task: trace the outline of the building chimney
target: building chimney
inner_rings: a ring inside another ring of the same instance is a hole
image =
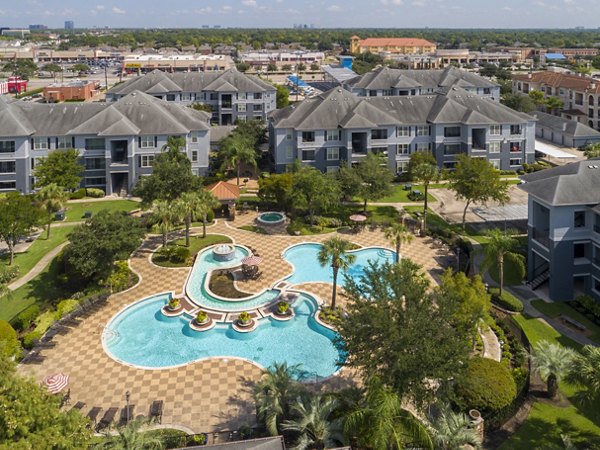
[[[527,76],[530,80],[532,78],[532,74],[530,71],[527,75]]]

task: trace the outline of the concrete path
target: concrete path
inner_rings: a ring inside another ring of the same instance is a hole
[[[499,341],[497,337],[493,331],[488,325],[484,325],[485,328],[479,330],[480,335],[482,339],[483,343],[484,350],[483,355],[484,358],[492,359],[499,362],[501,361],[502,353],[501,346]]]
[[[65,242],[60,245],[56,247],[49,252],[41,258],[35,266],[26,274],[12,283],[8,285],[9,289],[14,291],[28,282],[34,278],[42,272],[46,267],[60,252],[69,242]]]

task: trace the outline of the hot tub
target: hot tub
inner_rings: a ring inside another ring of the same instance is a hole
[[[265,212],[258,215],[257,221],[262,225],[269,225],[282,224],[286,219],[286,215],[282,212]]]

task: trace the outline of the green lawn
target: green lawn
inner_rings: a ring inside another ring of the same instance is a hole
[[[42,232],[41,236],[33,242],[26,252],[16,254],[14,264],[19,265],[19,277],[23,276],[32,269],[43,256],[62,243],[66,242],[68,234],[74,229],[75,225],[71,226],[57,227],[51,227],[50,239],[46,239],[46,231]],[[0,264],[8,264],[9,256],[4,253],[0,258]]]
[[[593,333],[590,338],[600,344],[600,327],[594,323],[582,314],[567,304],[560,302],[555,302],[549,303],[539,299],[532,301],[532,305],[541,312],[552,318],[556,318],[560,316],[567,316],[582,324]]]
[[[190,239],[190,256],[194,256],[201,250],[207,247],[215,244],[232,242],[231,239],[226,236],[213,234],[207,234],[205,238],[198,236],[192,236]],[[159,253],[154,253],[152,257],[152,262],[162,267],[189,267],[188,262],[178,263],[162,259]],[[185,247],[185,237],[174,241],[169,242],[168,245]]]
[[[518,314],[513,317],[520,324],[532,345],[534,345],[541,340],[546,340],[553,343],[574,348],[578,350],[582,347],[580,344],[567,337],[564,336],[557,331],[540,320],[529,316],[525,314]]]
[[[93,216],[102,210],[117,211],[122,211],[129,212],[140,207],[139,203],[131,200],[107,200],[105,201],[73,202],[67,202],[67,208],[65,222],[72,222],[85,220],[84,214],[88,211],[92,212]]]
[[[377,200],[378,203],[392,203],[399,202],[406,203],[413,202],[407,195],[412,191],[408,190],[404,190],[404,183],[394,185],[392,194],[388,196],[381,199]],[[424,193],[424,188],[420,185],[413,185],[412,189],[421,191],[421,193]],[[429,192],[428,197],[429,202],[433,202],[437,201],[435,197]],[[360,201],[360,199],[355,199],[356,201]],[[430,185],[431,189],[434,185]]]

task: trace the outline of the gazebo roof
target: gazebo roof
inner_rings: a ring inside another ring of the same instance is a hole
[[[221,202],[226,201],[237,200],[240,196],[240,192],[239,187],[230,183],[222,181],[220,181],[206,187],[205,189],[210,192]]]

